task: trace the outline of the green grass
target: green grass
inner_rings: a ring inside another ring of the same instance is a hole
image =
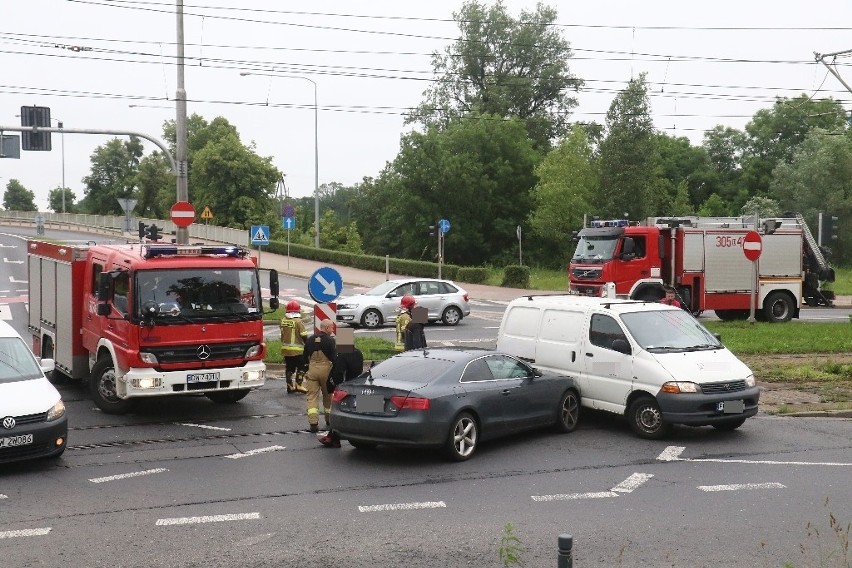
[[[852,344],[852,325],[843,323],[792,321],[781,324],[775,324],[762,322],[750,323],[745,321],[727,322],[708,321],[703,324],[712,332],[720,334],[723,343],[737,355],[755,355],[805,353],[848,353]]]
[[[389,358],[394,354],[393,343],[384,339],[372,337],[355,337],[355,346],[362,352],[365,361],[380,361]],[[283,362],[280,349],[281,345],[279,340],[269,340],[267,343],[267,356],[264,361],[271,364],[279,364]]]
[[[838,267],[834,267],[835,273],[835,282],[827,284],[826,288],[833,291],[836,295],[845,296],[852,295],[852,268]]]

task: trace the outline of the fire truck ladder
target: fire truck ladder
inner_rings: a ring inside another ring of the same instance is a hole
[[[808,263],[804,285],[805,302],[809,305],[818,305],[833,306],[833,294],[826,294],[820,289],[819,281],[834,282],[834,272],[812,234],[802,215],[798,212],[795,219],[802,229],[806,245],[806,256]]]

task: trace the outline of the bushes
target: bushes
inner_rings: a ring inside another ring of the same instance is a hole
[[[482,284],[486,282],[488,277],[489,272],[488,269],[479,267],[460,267],[457,272],[456,279],[461,282],[476,284]]]
[[[510,265],[505,268],[503,281],[502,281],[501,286],[505,287],[520,288],[528,289],[530,286],[530,271],[528,266]]]

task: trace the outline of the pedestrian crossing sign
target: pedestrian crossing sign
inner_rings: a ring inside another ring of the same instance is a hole
[[[251,244],[256,245],[269,245],[269,226],[263,225],[252,225],[250,232]]]

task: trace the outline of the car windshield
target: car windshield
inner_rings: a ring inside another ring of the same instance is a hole
[[[177,323],[188,319],[194,322],[206,320],[211,321],[257,319],[262,312],[259,285],[255,271],[248,269],[202,269],[143,270],[137,272],[134,281],[135,313],[137,317],[143,317],[143,308],[153,302],[158,307],[154,319],[159,323]]]
[[[429,358],[421,356],[404,356],[392,357],[378,364],[370,370],[370,375],[376,380],[383,378],[405,382],[411,382],[420,384],[427,383],[446,372],[454,363],[443,359]]]
[[[38,378],[42,376],[41,370],[30,350],[21,338],[17,337],[2,337],[0,340],[0,383],[5,383]]]
[[[601,262],[613,259],[612,258],[618,242],[618,238],[614,236],[601,237],[591,236],[584,236],[580,238],[571,260],[581,262]]]
[[[633,337],[642,348],[650,352],[681,351],[687,351],[722,348],[721,343],[714,337],[712,333],[687,312],[683,310],[660,310],[658,311],[646,311],[623,314],[621,318]]]
[[[365,293],[367,295],[377,296],[381,296],[385,295],[392,290],[399,286],[399,282],[391,281],[386,281],[370,290]]]

